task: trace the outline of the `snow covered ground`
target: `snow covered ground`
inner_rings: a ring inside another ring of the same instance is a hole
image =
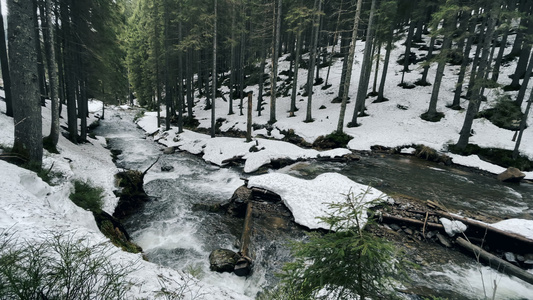
[[[31,172],[0,161],[0,190],[3,196],[0,211],[0,230],[8,230],[29,241],[45,239],[49,231],[70,232],[83,236],[93,244],[107,240],[98,230],[94,221],[89,213],[71,203],[67,196],[72,190],[72,179],[90,180],[94,184],[105,189],[105,211],[112,213],[118,199],[111,193],[115,189],[113,176],[117,171],[105,146],[105,140],[99,137],[84,145],[74,145],[61,136],[58,148],[61,154],[50,154],[45,151],[44,167],[62,173],[63,177],[57,186],[49,186]],[[464,111],[454,111],[444,107],[451,102],[458,67],[447,66],[437,109],[445,113],[445,118],[436,123],[424,122],[419,116],[427,110],[432,87],[417,87],[411,90],[405,90],[397,87],[401,77],[400,66],[393,63],[390,67],[387,81],[386,94],[390,101],[377,104],[368,99],[366,105],[369,116],[358,119],[362,126],[355,128],[345,128],[345,132],[355,137],[347,147],[356,150],[368,150],[374,145],[392,147],[422,144],[446,152],[446,145],[457,141],[464,116]],[[311,158],[321,156],[336,157],[350,152],[347,148],[322,152],[300,148],[285,142],[258,138],[258,134],[269,135],[265,129],[254,131],[254,141],[247,143],[242,139],[222,137],[212,139],[205,135],[188,131],[178,135],[174,129],[166,133],[156,127],[156,113],[146,113],[138,124],[155,137],[160,143],[198,154],[203,153],[203,158],[210,163],[222,165],[226,159],[239,157],[245,160],[244,172],[252,172],[276,158]],[[325,90],[314,86],[313,107],[314,123],[304,123],[306,99],[297,97],[298,112],[296,117],[288,118],[290,99],[286,97],[277,98],[277,120],[269,136],[279,139],[283,136],[282,131],[290,129],[310,143],[319,136],[331,133],[336,127],[340,106],[330,102],[336,95],[339,82],[341,61],[337,59],[331,71],[330,82],[333,86]],[[327,175],[314,181],[293,180],[275,173],[250,178],[250,182],[282,194],[298,220],[310,227],[318,226],[315,217],[321,212],[307,213],[324,196],[320,193],[330,193],[326,188],[333,188],[337,195],[341,195],[357,184],[339,179],[339,185],[329,184],[336,175]],[[139,264],[140,269],[130,275],[130,280],[139,282],[131,292],[131,296],[153,299],[161,288],[158,276],[172,278],[167,289],[178,289],[187,281],[210,299],[248,299],[248,297],[220,287],[216,287],[193,279],[189,281],[186,274],[143,261],[140,256],[119,251],[112,256],[114,261],[129,264]],[[496,147],[513,150],[514,144],[511,140],[514,132],[498,128],[485,119],[477,119],[474,124],[475,134],[470,141],[483,147]],[[219,118],[225,118],[221,130],[237,129],[245,131],[246,117],[238,114],[226,115],[227,103],[217,98],[216,105]],[[10,147],[13,143],[13,120],[5,116],[5,103],[0,100],[0,145]],[[482,161],[476,156],[462,157],[451,155],[456,163],[484,169],[497,174],[503,169]],[[521,234],[533,231],[531,221],[517,220],[497,225],[500,229],[516,231]],[[196,99],[195,115],[199,119],[201,127],[210,128],[210,111],[204,111],[204,99]],[[533,158],[533,130],[530,126],[524,133],[521,153]],[[355,64],[350,97],[355,100],[360,64]],[[482,104],[482,108],[492,106],[500,94],[497,89],[487,91],[488,102]],[[50,110],[43,108],[43,134],[48,135]],[[407,81],[413,82],[420,77],[419,70],[411,65],[412,71],[404,75]],[[501,78],[504,85],[510,82],[506,76],[515,70],[512,64],[502,70]],[[268,110],[264,110],[261,117],[254,116],[254,123],[266,124],[268,120]],[[301,196],[292,200],[289,191],[282,191],[288,184],[292,190],[302,191]],[[360,60],[365,42],[357,41],[356,60]],[[348,106],[345,123],[350,120],[354,105],[353,101]],[[99,112],[102,103],[91,102],[91,112]],[[288,62],[281,58],[279,71],[288,69]],[[299,86],[303,85],[307,70],[301,70]],[[393,52],[393,57],[398,57],[403,48],[399,47]],[[435,69],[434,65],[430,70],[429,79],[434,78]],[[257,96],[257,86],[248,88]],[[254,146],[261,151],[255,152],[248,151]],[[194,298],[195,294],[189,292],[187,299]],[[533,179],[533,172],[529,172],[526,177]],[[356,186],[359,192],[367,187]],[[238,100],[233,109],[238,112]],[[326,70],[322,69],[321,76],[325,77]],[[528,123],[533,124],[533,114]],[[327,184],[317,184],[324,179]]]
[[[58,146],[59,154],[50,154],[45,151],[44,168],[63,174],[56,186],[51,186],[44,182],[34,173],[0,160],[0,189],[2,196],[2,204],[0,208],[0,233],[5,231],[13,234],[17,238],[30,242],[41,241],[49,237],[51,233],[71,234],[85,239],[90,246],[105,242],[112,245],[98,229],[91,212],[86,211],[76,205],[68,198],[73,189],[72,179],[77,179],[87,181],[104,188],[104,210],[112,214],[118,200],[111,191],[116,190],[114,176],[118,171],[111,159],[109,150],[105,149],[105,140],[100,137],[95,140],[89,139],[90,143],[78,145],[73,144],[61,135]],[[129,294],[129,299],[157,299],[162,288],[160,281],[164,280],[166,288],[173,291],[183,291],[186,299],[197,299],[201,295],[209,295],[208,299],[248,299],[250,298],[230,290],[204,283],[183,272],[163,267],[143,260],[141,254],[131,254],[117,249],[110,258],[112,262],[123,265],[135,266],[135,270],[126,278],[135,284]],[[5,115],[5,103],[0,101],[0,145],[7,147],[13,146],[13,120]],[[47,135],[49,131],[50,112],[47,105],[43,110],[43,134]],[[101,102],[92,102],[89,109],[94,112],[101,109]]]

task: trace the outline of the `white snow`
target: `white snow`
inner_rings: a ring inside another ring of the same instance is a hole
[[[186,130],[178,135],[176,127],[168,131],[162,131],[155,135],[153,139],[160,143],[169,147],[175,147],[181,150],[196,154],[203,154],[203,159],[208,162],[221,166],[225,165],[229,159],[239,158],[245,160],[244,167],[244,173],[251,173],[256,171],[262,166],[269,164],[272,160],[285,158],[293,160],[302,159],[310,159],[320,157],[339,157],[351,153],[349,149],[340,148],[324,151],[319,151],[312,149],[304,149],[290,143],[281,141],[261,138],[255,138],[250,142],[245,142],[245,140],[240,138],[220,137],[211,138],[209,135],[198,133]],[[154,132],[151,126],[156,120],[153,114],[146,114],[136,123],[142,128],[146,130],[148,135]]]
[[[439,220],[440,222],[444,227],[447,234],[451,237],[458,233],[462,233],[462,232],[466,231],[467,227],[465,224],[459,221],[455,220],[450,220],[446,218],[440,218]]]
[[[77,206],[68,198],[73,189],[72,179],[91,181],[93,185],[104,188],[104,210],[112,214],[118,201],[112,192],[115,188],[114,175],[117,171],[108,150],[104,148],[105,140],[99,136],[96,140],[89,139],[90,143],[75,145],[60,135],[58,149],[61,154],[51,154],[45,151],[43,167],[63,174],[56,186],[51,186],[41,180],[35,173],[0,160],[0,190],[2,194],[2,204],[0,208],[0,233],[6,231],[28,242],[45,240],[52,233],[72,234],[84,238],[90,246],[105,242],[114,247],[98,229],[92,213]],[[167,289],[174,291],[184,291],[186,299],[197,299],[202,295],[208,295],[208,299],[251,299],[241,293],[200,281],[183,272],[164,267],[143,260],[140,254],[133,254],[121,251],[117,248],[111,255],[110,260],[114,263],[135,267],[134,271],[125,279],[136,283],[128,295],[128,299],[156,299],[162,288],[160,281],[164,281]],[[7,148],[13,144],[13,120],[1,112],[0,117],[0,143]],[[50,102],[43,110],[43,134],[48,135],[50,124]],[[91,112],[100,112],[102,105],[91,100]],[[5,103],[0,100],[0,110],[5,111]],[[88,123],[95,120],[91,118]]]
[[[489,225],[495,228],[508,232],[517,234],[525,237],[529,239],[533,239],[533,220],[513,219],[508,219]]]
[[[276,173],[271,173],[249,178],[248,186],[266,189],[276,193],[281,196],[282,200],[292,213],[297,223],[312,229],[331,229],[329,225],[318,219],[320,217],[325,217],[329,216],[334,212],[328,205],[345,202],[346,197],[352,195],[359,199],[361,206],[365,208],[368,202],[377,201],[389,201],[390,199],[379,190],[354,182],[345,176],[337,173],[327,173],[321,174],[312,180],[299,179],[286,174]],[[366,210],[361,213],[361,225],[366,224]]]
[[[137,124],[162,144],[196,154],[202,154],[204,159],[212,164],[223,165],[225,160],[239,157],[245,160],[244,172],[253,172],[274,159],[285,158],[293,159],[340,156],[354,150],[368,150],[375,145],[394,147],[421,144],[446,152],[447,145],[457,141],[464,118],[465,110],[454,111],[445,107],[452,99],[457,77],[458,66],[447,66],[441,87],[437,108],[446,115],[439,123],[424,122],[420,117],[428,108],[432,87],[419,87],[409,90],[398,88],[402,67],[391,62],[384,94],[391,101],[373,104],[370,97],[366,103],[368,117],[358,119],[361,126],[352,128],[344,127],[345,132],[355,138],[348,143],[348,148],[322,152],[300,148],[285,142],[261,138],[257,135],[278,139],[284,138],[283,132],[291,129],[308,142],[335,131],[341,105],[330,103],[337,93],[343,61],[339,59],[333,63],[329,79],[330,88],[325,90],[315,86],[312,105],[314,122],[304,123],[306,101],[297,100],[298,111],[295,117],[288,118],[289,97],[277,98],[277,120],[269,134],[265,128],[253,131],[253,141],[246,143],[244,139],[219,137],[215,138],[186,130],[178,135],[174,128],[166,132],[157,127],[156,112],[146,112]],[[117,171],[105,146],[105,140],[99,137],[88,144],[75,145],[61,136],[58,148],[61,154],[52,154],[45,152],[44,167],[64,174],[57,186],[50,187],[30,172],[0,161],[0,190],[2,194],[2,205],[0,209],[0,230],[10,229],[18,236],[30,241],[44,238],[46,231],[76,232],[95,244],[107,240],[98,230],[91,215],[68,201],[73,179],[90,180],[94,185],[104,187],[104,211],[113,212],[117,199],[112,192],[115,188],[114,175]],[[310,228],[325,228],[316,218],[328,213],[326,203],[342,202],[348,193],[358,194],[368,189],[338,174],[323,174],[312,180],[302,180],[278,173],[250,177],[249,184],[266,188],[280,194],[300,223]],[[212,299],[249,299],[241,294],[214,286],[194,279],[188,280],[186,274],[144,261],[137,255],[117,251],[111,260],[142,266],[129,277],[140,282],[132,292],[131,297],[153,299],[161,288],[157,278],[161,276],[174,279],[168,282],[168,289],[178,289],[186,282]],[[475,133],[469,141],[482,147],[497,147],[511,150],[515,147],[512,139],[514,132],[496,127],[486,119],[475,119],[473,127]],[[219,99],[215,101],[217,116],[225,118],[221,130],[246,130],[246,115],[226,115],[227,103]],[[0,100],[0,145],[10,147],[13,143],[13,120],[5,115],[5,103]],[[476,156],[464,157],[447,153],[456,163],[498,173],[505,169],[482,161]],[[506,220],[492,226],[532,237],[532,221],[520,220]],[[210,110],[204,110],[204,100],[195,95],[197,103],[193,111],[202,128],[210,128]],[[525,129],[520,150],[521,154],[533,158],[533,125]],[[353,73],[349,97],[355,100],[361,63],[353,65]],[[492,107],[502,93],[497,89],[486,89],[488,101],[481,104],[482,109]],[[501,68],[500,85],[510,84],[509,76],[515,69],[515,62]],[[43,109],[43,134],[47,136],[50,126],[50,112],[48,106]],[[259,118],[254,110],[253,123],[267,125],[269,114],[266,108]],[[411,72],[405,74],[405,81],[413,82],[420,77],[419,68],[411,66]],[[361,59],[365,42],[357,41],[355,61]],[[101,103],[92,100],[89,107],[92,113],[101,114]],[[349,122],[354,110],[355,101],[348,104],[345,125]],[[404,49],[400,40],[390,59],[396,59]],[[300,69],[298,87],[303,86],[307,74],[305,69]],[[287,70],[290,63],[281,57],[279,71]],[[381,196],[379,190],[371,189],[367,196],[371,199]],[[431,65],[428,80],[434,78],[436,66]],[[250,86],[250,90],[257,96],[257,86]],[[264,107],[268,108],[269,98],[264,96]],[[525,172],[528,179],[533,179],[533,172]],[[529,114],[528,124],[533,124],[533,114]],[[238,101],[234,101],[234,111],[238,111]],[[195,298],[196,294],[188,293],[187,299]],[[229,93],[227,87],[222,87],[222,93]],[[463,98],[461,105],[466,108],[467,102]],[[325,77],[326,69],[321,69],[321,76]],[[259,151],[249,152],[254,145]]]

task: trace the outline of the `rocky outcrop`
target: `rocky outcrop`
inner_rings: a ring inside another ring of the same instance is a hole
[[[212,271],[221,272],[233,272],[235,267],[235,266],[241,257],[238,253],[228,249],[217,249],[213,251],[209,256],[210,268]]]
[[[519,182],[523,179],[525,178],[525,174],[518,169],[513,167],[509,167],[507,170],[501,173],[497,177],[499,181],[506,182]]]
[[[175,152],[175,148],[173,147],[168,147],[163,149],[163,154],[174,154]]]

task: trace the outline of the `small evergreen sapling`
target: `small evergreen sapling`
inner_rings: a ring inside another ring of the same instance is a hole
[[[292,243],[291,247],[295,261],[285,265],[281,276],[282,280],[280,289],[298,293],[298,299],[325,299],[333,295],[337,299],[369,299],[394,298],[393,280],[402,270],[403,263],[399,252],[391,243],[372,234],[365,227],[374,222],[372,212],[367,216],[367,208],[377,204],[383,200],[379,199],[368,202],[364,200],[369,190],[359,195],[350,194],[346,196],[346,201],[341,203],[334,203],[329,206],[333,213],[327,217],[319,218],[330,225],[330,231],[326,233],[314,232],[310,233],[306,241]]]

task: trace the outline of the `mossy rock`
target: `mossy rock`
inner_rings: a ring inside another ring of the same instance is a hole
[[[314,141],[313,146],[314,148],[323,149],[346,148],[348,143],[353,137],[344,133],[334,132],[330,134],[325,136],[320,136]]]
[[[500,166],[505,168],[514,167],[519,169],[523,171],[533,171],[533,162],[526,157],[520,155],[515,159],[513,159],[513,151],[504,149],[494,148],[482,148],[477,145],[473,144],[469,144],[463,149],[459,149],[454,145],[448,145],[448,150],[453,153],[467,156],[472,154],[478,155],[481,159]]]
[[[136,244],[132,242],[129,235],[121,223],[117,219],[105,212],[100,210],[101,211],[93,211],[93,214],[96,221],[97,225],[100,230],[115,246],[119,247],[123,250],[132,253],[138,253],[142,252],[142,248]]]
[[[124,218],[133,214],[143,208],[145,203],[149,200],[149,198],[143,188],[143,181],[144,175],[142,172],[134,170],[128,170],[116,174],[118,185],[122,189],[119,195],[119,201],[115,209],[113,216],[117,218]]]

